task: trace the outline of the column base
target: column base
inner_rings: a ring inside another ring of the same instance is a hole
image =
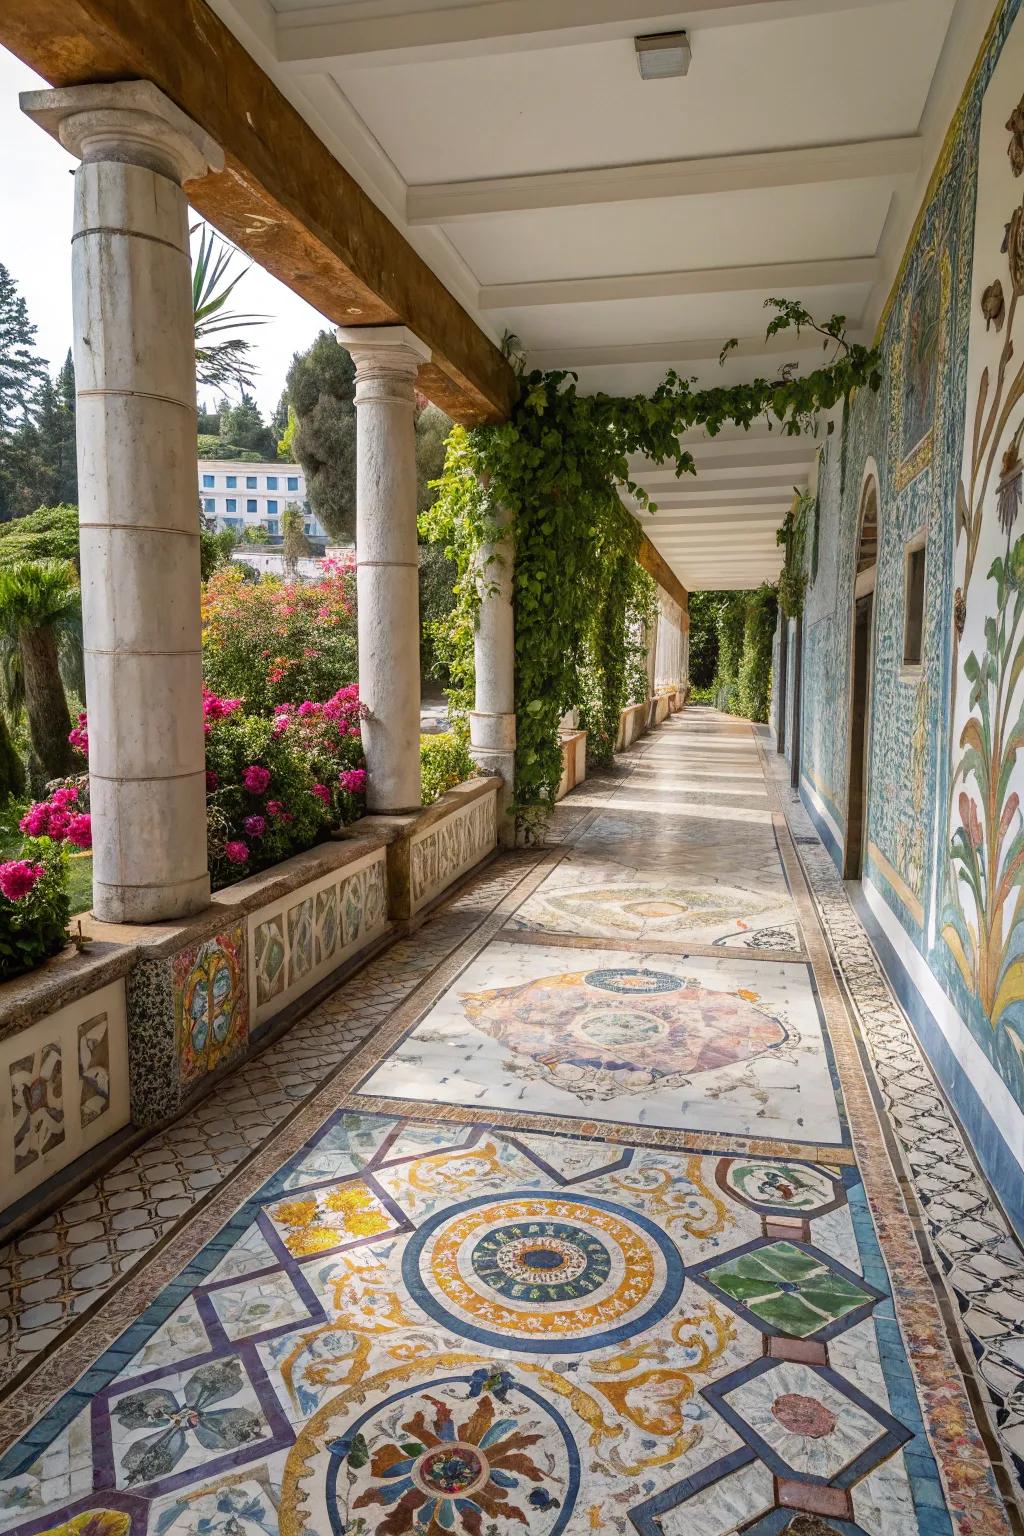
[[[95,883],[93,913],[97,920],[110,923],[149,924],[190,917],[202,911],[210,905],[211,889],[209,873],[205,873],[196,879],[167,886],[123,886]]]

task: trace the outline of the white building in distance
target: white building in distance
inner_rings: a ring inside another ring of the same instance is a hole
[[[324,541],[328,536],[308,504],[304,472],[299,465],[279,462],[250,462],[238,460],[200,459],[198,463],[199,495],[204,516],[216,530],[230,528],[240,535],[250,528],[263,527],[271,540],[281,539],[283,531],[282,515],[288,505],[297,504],[303,508],[305,533],[313,540]]]

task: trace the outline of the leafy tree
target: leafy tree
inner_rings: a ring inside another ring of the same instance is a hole
[[[4,805],[11,797],[19,798],[24,795],[26,786],[26,777],[23,764],[11,736],[5,713],[0,709],[0,806]]]
[[[278,445],[278,453],[280,457],[280,444],[288,428],[290,415],[290,408],[287,389],[282,392],[270,421],[270,428]]]
[[[200,401],[198,405],[197,418],[197,433],[200,437],[207,436],[215,438],[220,437],[220,413],[226,402],[222,401],[215,410],[211,411],[206,406],[205,402]]]
[[[295,354],[287,375],[287,398],[296,418],[291,449],[305,473],[311,508],[332,538],[343,542],[355,538],[356,470],[355,364],[330,331],[321,331],[307,352]]]
[[[13,521],[0,524],[0,567],[6,567],[28,561],[51,559],[74,562],[77,567],[79,560],[79,520],[77,507],[71,505],[59,505],[50,507],[42,507]]]
[[[282,518],[283,541],[283,556],[286,572],[292,575],[296,573],[300,559],[309,557],[312,553],[312,547],[304,529],[304,516],[302,508],[293,503],[286,506]]]
[[[431,483],[440,479],[444,470],[447,439],[453,424],[445,413],[421,397],[417,397],[422,403],[417,411],[415,427],[416,431],[417,509],[418,514],[430,509],[438,493],[436,487],[432,488]]]
[[[714,682],[718,666],[718,617],[729,596],[727,592],[711,591],[690,592],[688,608],[690,624],[689,631],[689,656],[690,682],[695,689],[704,690],[710,688]]]
[[[743,652],[746,623],[747,594],[743,592],[731,592],[726,595],[718,616],[718,666],[716,682],[721,707],[734,714],[738,709],[739,670]]]
[[[16,425],[28,415],[36,390],[46,380],[45,362],[33,351],[37,327],[29,321],[25,299],[18,294],[14,280],[6,267],[0,262],[0,439],[13,431]]]
[[[47,378],[40,387],[35,402],[35,430],[37,435],[40,482],[32,498],[33,506],[52,506],[60,504],[76,504],[78,500],[76,449],[76,408],[75,375],[70,349],[54,383]]]
[[[65,560],[27,561],[0,569],[0,644],[3,648],[8,696],[15,706],[24,699],[33,751],[47,779],[75,774],[80,768],[68,739],[72,724],[61,674],[61,652],[81,651],[80,589],[74,566]]]
[[[243,388],[239,405],[221,408],[219,436],[222,443],[236,448],[248,450],[258,454],[261,460],[273,459],[276,452],[276,437],[264,421],[254,398]]]

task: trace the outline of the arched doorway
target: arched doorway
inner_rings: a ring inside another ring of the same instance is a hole
[[[879,507],[876,477],[869,473],[862,494],[856,554],[848,754],[846,837],[843,874],[845,879],[860,880],[862,873],[865,842],[870,741],[872,649],[874,598],[877,567]]]

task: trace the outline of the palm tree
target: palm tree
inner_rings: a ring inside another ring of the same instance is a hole
[[[80,767],[68,739],[72,726],[61,671],[61,660],[75,668],[81,653],[81,593],[73,563],[56,559],[23,562],[0,569],[0,655],[3,661],[5,689],[9,703],[16,708],[23,700],[27,715],[32,748],[47,779],[75,774]]]
[[[194,225],[190,233],[201,230],[199,246],[193,266],[193,297],[197,383],[222,388],[234,384],[243,389],[252,382],[253,364],[248,360],[252,343],[237,337],[215,341],[210,339],[221,333],[263,324],[267,317],[233,312],[224,308],[237,285],[249,270],[248,266],[229,277],[229,270],[236,254],[235,249],[220,239],[208,225]]]

